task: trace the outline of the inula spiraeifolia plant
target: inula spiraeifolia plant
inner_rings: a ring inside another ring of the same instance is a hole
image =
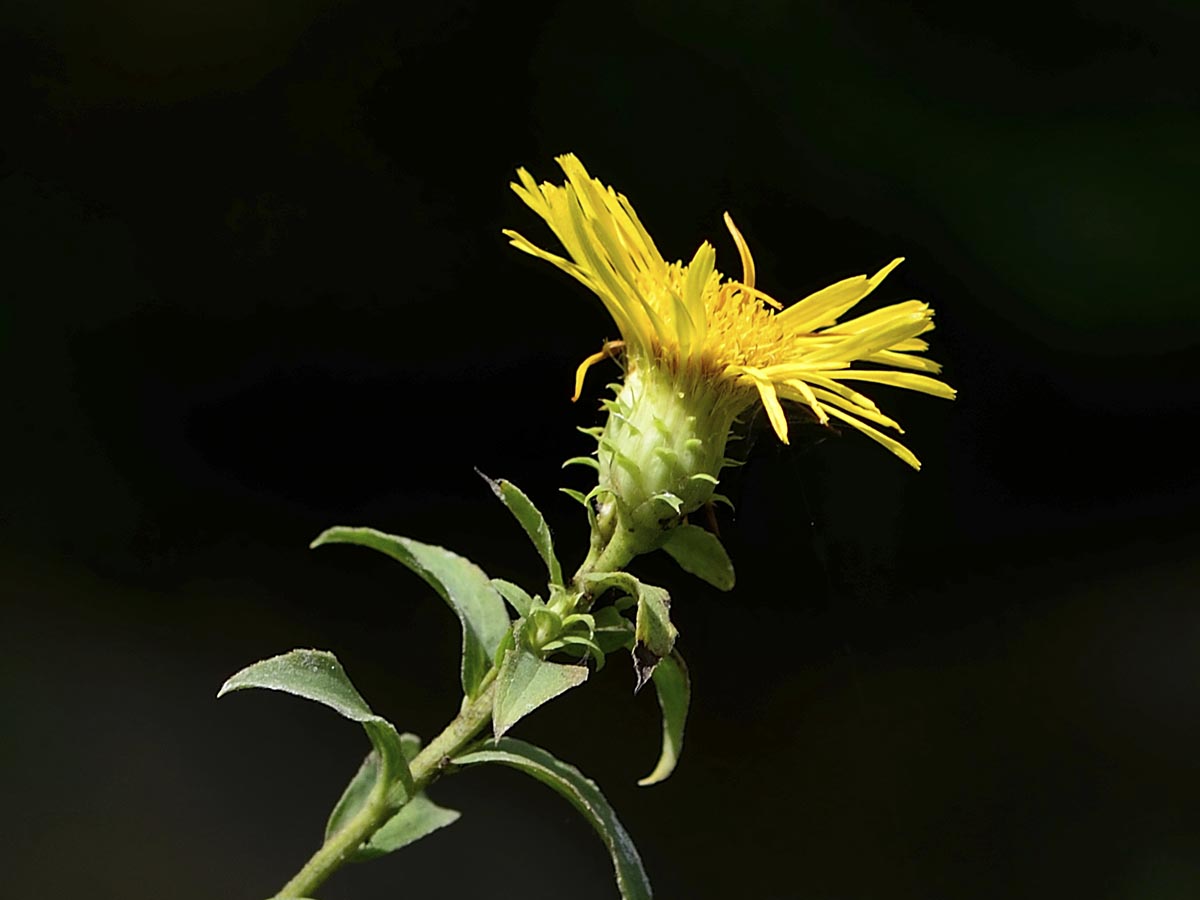
[[[558,159],[567,177],[563,185],[539,184],[523,169],[514,190],[548,225],[567,255],[548,252],[514,231],[505,231],[515,247],[554,264],[598,295],[622,335],[582,362],[576,374],[576,400],[591,367],[611,357],[623,371],[603,423],[588,431],[598,443],[594,453],[568,460],[594,468],[598,480],[588,492],[568,490],[585,508],[590,525],[590,548],[574,575],[565,578],[546,521],[530,499],[506,479],[487,482],[525,531],[545,564],[545,582],[527,587],[489,577],[473,563],[443,548],[365,528],[332,527],[311,545],[358,544],[385,553],[424,579],[449,605],[462,624],[462,709],[443,731],[426,745],[373,713],[331,653],[301,649],[251,665],[228,680],[219,693],[254,687],[280,690],[326,704],[364,727],[372,748],[329,817],[322,846],[275,897],[308,898],[340,865],[388,854],[456,821],[460,813],[437,805],[425,793],[431,782],[477,764],[498,763],[521,770],[557,790],[594,826],[612,857],[618,888],[623,898],[650,898],[650,884],[634,845],[595,783],[545,750],[507,735],[514,725],[541,705],[580,684],[614,652],[631,653],[636,690],[653,681],[664,718],[662,750],[656,768],[639,784],[651,785],[669,777],[679,757],[691,691],[687,671],[677,648],[668,592],[622,571],[637,555],[663,549],[687,571],[726,591],[734,587],[733,567],[716,534],[688,521],[688,516],[714,500],[736,418],[761,404],[779,440],[789,441],[784,403],[799,405],[819,427],[841,422],[865,434],[917,469],[920,462],[907,448],[875,426],[900,431],[898,425],[848,382],[874,382],[953,399],[955,391],[934,377],[940,367],[919,354],[928,348],[921,336],[933,328],[931,308],[910,299],[843,320],[902,260],[894,260],[874,275],[847,278],[786,307],[757,288],[751,251],[728,215],[724,219],[740,257],[741,280],[725,278],[715,269],[715,250],[703,242],[688,264],[665,261],[627,199],[589,175],[574,155]]]

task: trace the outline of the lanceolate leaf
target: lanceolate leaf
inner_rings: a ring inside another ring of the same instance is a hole
[[[455,758],[452,762],[465,766],[482,763],[499,763],[522,771],[552,788],[570,802],[596,830],[608,849],[615,869],[616,879],[623,900],[649,900],[652,896],[652,890],[635,846],[606,799],[595,784],[575,768],[559,760],[541,748],[512,738],[504,738],[486,745],[483,749]]]
[[[369,528],[334,527],[324,532],[312,543],[312,547],[338,543],[366,546],[384,553],[399,561],[430,584],[452,608],[462,624],[463,642],[461,673],[464,691],[471,699],[477,695],[481,680],[490,667],[494,654],[511,623],[504,602],[481,569],[469,561],[443,548],[388,534]]]
[[[342,829],[352,818],[366,806],[380,778],[379,755],[373,751],[367,755],[358,771],[347,786],[331,813],[326,825],[325,836],[327,840]]]
[[[719,539],[709,531],[695,525],[685,524],[672,529],[662,548],[687,572],[700,578],[723,591],[731,590],[736,582],[733,565]]]
[[[355,854],[354,861],[363,861],[375,858],[402,848],[456,821],[462,815],[457,811],[442,807],[431,801],[423,791],[385,823]]]
[[[326,840],[337,832],[365,806],[368,801],[372,789],[379,780],[379,754],[373,750],[364,760],[358,771],[346,788],[332,811],[326,826],[325,834]],[[409,733],[399,734],[401,751],[406,761],[410,763],[420,749],[420,740],[416,735]],[[395,798],[397,802],[403,802],[407,795]]]
[[[654,671],[652,675],[662,713],[663,729],[662,748],[659,760],[654,770],[638,782],[639,786],[649,786],[666,780],[674,770],[682,750],[684,732],[690,700],[690,682],[686,666],[678,652],[674,651],[671,655],[664,657]]]
[[[234,691],[252,688],[277,690],[325,704],[347,718],[362,724],[374,746],[378,759],[376,765],[377,783],[386,786],[397,782],[411,795],[413,783],[401,740],[394,727],[384,719],[374,714],[350,681],[334,654],[323,651],[298,649],[254,664],[242,670],[227,680],[218,693],[218,698]]]
[[[519,586],[503,579],[493,578],[491,582],[493,586],[504,598],[519,616],[527,618],[535,607],[542,605],[533,598]]]
[[[461,814],[433,803],[424,792],[420,792],[408,802],[349,857],[349,861],[356,862],[372,859],[401,848],[457,820]],[[374,752],[368,755],[359,771],[347,787],[330,817],[325,833],[326,841],[335,834],[364,807],[378,778],[378,755]],[[402,751],[410,763],[421,747],[417,735],[406,733],[400,736]]]
[[[626,572],[608,572],[586,575],[583,580],[596,589],[614,588],[624,592],[636,600],[637,608],[633,653],[636,678],[635,693],[639,691],[650,678],[660,659],[672,651],[678,632],[669,618],[670,597],[665,589],[643,583]]]
[[[551,584],[563,585],[561,567],[555,555],[550,530],[541,513],[527,496],[511,482],[504,479],[493,480],[479,473],[488,483],[494,492],[519,522],[533,543],[547,567]]]
[[[519,643],[506,653],[497,677],[493,717],[494,735],[500,738],[519,720],[550,700],[587,680],[588,670],[586,666],[557,664],[544,661]]]

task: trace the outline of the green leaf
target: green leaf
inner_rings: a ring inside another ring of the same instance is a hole
[[[325,835],[326,841],[365,806],[370,797],[371,790],[379,781],[379,755],[373,750],[364,760],[358,771],[346,788],[332,811],[326,826]],[[420,740],[415,734],[403,733],[399,737],[401,751],[406,761],[410,763],[420,749]]]
[[[367,755],[358,771],[347,786],[331,813],[326,825],[325,834],[326,841],[340,830],[360,811],[367,805],[372,793],[379,781],[379,755],[373,751]]]
[[[354,855],[353,861],[366,861],[400,849],[456,821],[462,815],[457,811],[442,807],[432,802],[423,791],[380,827],[375,833]]]
[[[662,548],[687,572],[698,577],[723,591],[730,591],[736,582],[733,566],[719,539],[712,533],[699,526],[684,524],[672,530]]]
[[[552,646],[558,643],[565,651],[573,649],[580,652],[581,658],[584,654],[589,655],[595,661],[597,671],[601,670],[605,663],[604,652],[596,642],[580,634],[567,634],[558,640],[550,642],[543,647],[543,651],[559,648]]]
[[[637,783],[641,786],[649,786],[666,780],[674,770],[682,750],[684,732],[690,701],[690,681],[687,669],[681,656],[675,651],[669,656],[664,657],[654,671],[652,675],[662,713],[663,728],[662,749],[657,765],[650,774]]]
[[[498,669],[503,661],[504,656],[515,644],[515,633],[518,628],[522,627],[525,621],[524,619],[518,619],[505,635],[494,656],[492,663],[493,667]]]
[[[369,860],[401,848],[457,820],[461,813],[437,805],[422,791],[415,796],[348,858],[352,862]],[[325,834],[326,841],[339,831],[366,803],[378,776],[378,755],[373,751],[364,761],[359,771],[347,787],[330,817]],[[411,761],[420,749],[420,740],[415,734],[400,734],[401,747],[406,759]]]
[[[496,689],[493,714],[493,727],[496,738],[502,737],[516,722],[553,698],[586,681],[588,674],[587,666],[558,664],[544,661],[518,641],[517,646],[506,653],[496,679]]]
[[[633,624],[628,620],[613,606],[605,606],[593,613],[595,624],[594,639],[603,652],[607,654],[619,649],[632,649],[634,638]]]
[[[402,751],[406,760],[410,763],[420,751],[422,742],[419,736],[410,732],[406,732],[399,735]]]
[[[585,574],[584,582],[598,589],[615,588],[636,599],[637,611],[634,638],[633,655],[636,678],[635,693],[641,690],[650,678],[660,659],[670,654],[678,634],[669,617],[670,597],[665,589],[643,583],[628,573],[619,572]]]
[[[623,900],[649,900],[652,896],[652,889],[634,844],[598,787],[575,768],[559,760],[541,748],[512,738],[503,738],[477,751],[468,753],[453,760],[456,764],[466,766],[484,763],[496,763],[509,766],[530,775],[553,789],[570,802],[596,830],[609,851],[615,869],[616,879]]]
[[[251,688],[260,688],[282,691],[327,705],[345,717],[362,723],[377,718],[352,683],[334,655],[326,651],[297,649],[275,657],[259,661],[241,670],[226,681],[218,693],[218,698],[233,691]]]
[[[511,608],[521,617],[527,617],[534,608],[543,605],[540,601],[534,599],[520,586],[502,579],[493,578],[490,583],[508,603]]]
[[[334,527],[323,532],[312,544],[313,548],[329,544],[353,544],[377,550],[399,561],[430,584],[451,607],[461,622],[463,630],[461,675],[464,691],[470,699],[477,696],[481,680],[489,669],[496,651],[511,623],[504,602],[482,570],[468,560],[443,548],[388,534],[369,528]]]
[[[541,513],[527,496],[511,482],[504,479],[492,480],[480,472],[481,477],[485,479],[496,495],[516,518],[538,551],[547,567],[552,585],[563,585],[561,568],[554,552],[551,533]]]
[[[375,786],[382,790],[398,783],[408,797],[413,793],[413,783],[400,736],[389,722],[374,714],[350,681],[344,670],[334,655],[325,651],[297,649],[281,655],[252,664],[227,680],[218,693],[218,698],[234,691],[252,688],[277,690],[327,705],[345,717],[362,724],[378,755]]]
[[[643,584],[638,601],[635,629],[635,643],[633,652],[638,681],[635,687],[635,692],[641,689],[652,674],[659,661],[670,654],[673,649],[678,633],[669,616],[670,599],[667,590]]]

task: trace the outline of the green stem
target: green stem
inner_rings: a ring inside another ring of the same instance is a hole
[[[364,807],[320,848],[303,867],[275,896],[274,900],[307,897],[350,858],[355,851],[396,813],[396,807],[388,803],[388,790],[392,785],[383,785],[373,792]],[[440,774],[446,762],[474,738],[491,719],[494,700],[496,669],[492,668],[481,683],[481,690],[474,700],[464,705],[458,716],[411,761],[410,768],[415,786],[414,794],[420,791]]]
[[[590,553],[573,578],[576,587],[582,589],[579,580],[582,576],[595,572],[608,572],[621,571],[639,552],[618,527],[613,533],[607,544],[597,552],[596,548]]]

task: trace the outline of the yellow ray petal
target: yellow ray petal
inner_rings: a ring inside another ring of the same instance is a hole
[[[843,397],[852,403],[870,410],[878,412],[878,407],[871,399],[847,386],[833,380],[836,375],[829,375],[825,373],[808,373],[801,377],[814,386],[822,387]]]
[[[858,276],[846,279],[812,294],[786,309],[779,316],[780,323],[793,332],[809,332],[834,323],[839,316],[870,294],[904,258],[897,258],[872,276]]]
[[[929,309],[929,304],[915,300],[910,300],[900,303],[890,305],[850,320],[838,323],[829,329],[841,334],[852,334],[859,333],[877,325],[895,316],[905,313],[926,313]],[[926,319],[933,314],[928,312]],[[932,327],[931,320],[928,326]]]
[[[633,328],[632,322],[623,305],[603,286],[594,279],[587,270],[563,258],[537,247],[517,232],[506,229],[503,233],[509,238],[512,246],[535,257],[548,262],[570,275],[598,296],[623,335],[627,335]]]
[[[935,361],[920,357],[912,356],[906,353],[895,352],[891,350],[881,350],[861,358],[865,361],[900,368],[909,369],[937,374],[941,372],[941,365]]]
[[[682,292],[683,305],[688,314],[690,328],[694,341],[703,342],[707,334],[707,312],[705,304],[705,296],[711,277],[715,270],[715,249],[706,241],[701,244],[693,258],[686,268]]]
[[[741,289],[749,296],[762,301],[778,310],[783,310],[783,304],[774,298],[759,290],[745,285],[740,285]]]
[[[740,256],[743,269],[742,285],[752,290],[755,286],[755,267],[752,255],[744,238],[735,225],[730,214],[725,212],[723,218],[724,222],[732,236]]]
[[[915,469],[920,471],[921,465],[917,457],[902,444],[890,437],[834,407],[828,407],[829,413],[845,422],[881,444]]]
[[[845,380],[853,380],[878,383],[917,391],[935,396],[953,400],[957,393],[955,389],[938,380],[926,376],[908,372],[899,372],[850,369],[828,376],[830,379]]]
[[[742,367],[742,371],[752,379],[759,393],[769,421],[782,442],[788,445],[788,427],[785,415],[778,398],[774,384],[761,370],[751,367]]]
[[[873,353],[887,349],[898,342],[912,337],[924,330],[927,312],[902,312],[859,333],[847,336],[839,342],[822,347],[806,355],[805,361],[810,363],[828,360],[850,361],[869,357]]]
[[[798,394],[800,399],[809,406],[821,425],[828,424],[828,416],[811,389],[804,381],[797,379],[791,379],[782,383],[785,387],[790,388]]]
[[[573,194],[575,201],[569,205],[570,227],[583,257],[579,262],[587,270],[616,298],[624,299],[629,305],[627,311],[631,324],[631,333],[624,335],[626,340],[648,348],[655,335],[662,340],[668,332],[657,313],[637,288],[624,280],[601,254],[602,245],[598,242],[595,232],[585,215],[585,208],[577,194]]]
[[[611,341],[606,343],[600,351],[589,356],[581,363],[576,372],[574,396],[570,399],[574,403],[579,399],[586,374],[590,367],[606,358],[613,357],[613,351],[624,346],[624,341]]]
[[[876,423],[903,433],[903,429],[893,420],[875,409],[858,405],[835,393],[821,389],[814,389],[813,393],[827,410],[835,406],[856,416]]]

